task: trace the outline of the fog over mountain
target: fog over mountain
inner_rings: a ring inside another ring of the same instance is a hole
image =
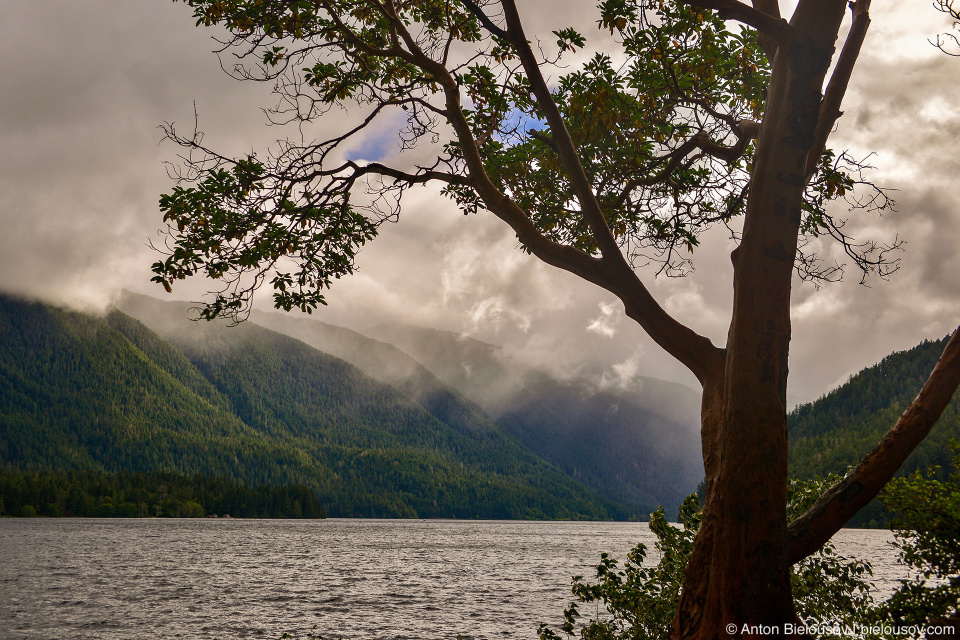
[[[149,284],[149,266],[158,256],[146,246],[160,225],[157,197],[172,186],[162,163],[176,161],[177,149],[160,142],[160,123],[173,120],[183,131],[193,127],[195,113],[210,145],[239,153],[266,145],[284,132],[263,126],[261,107],[270,104],[269,85],[237,83],[226,77],[212,51],[214,31],[195,28],[190,8],[183,3],[88,1],[21,2],[0,0],[5,15],[0,25],[0,114],[0,290],[85,309],[106,308],[123,287],[160,296],[161,290]],[[862,156],[873,151],[871,180],[897,191],[898,214],[854,218],[845,229],[857,239],[906,239],[900,271],[888,282],[873,280],[864,288],[849,265],[847,281],[818,288],[798,282],[794,292],[790,404],[812,400],[888,353],[949,332],[960,316],[960,194],[953,183],[960,170],[955,144],[960,134],[960,60],[940,54],[927,40],[951,26],[926,0],[879,4],[831,145]],[[398,225],[387,225],[359,257],[359,273],[335,283],[319,320],[355,329],[404,324],[450,331],[502,347],[525,367],[549,371],[554,378],[571,381],[585,377],[615,393],[624,393],[643,376],[696,385],[696,381],[645,336],[610,295],[521,253],[510,230],[489,215],[464,216],[433,187],[411,191]],[[710,233],[693,255],[695,272],[686,279],[655,278],[651,269],[640,269],[653,294],[670,311],[718,344],[724,343],[731,302],[730,241],[721,233]],[[548,5],[530,0],[519,3],[530,37],[551,38],[550,31],[576,24],[588,39],[580,59],[609,44],[608,33],[595,29],[596,9],[591,2],[555,0]],[[361,143],[391,159],[399,148],[388,131],[378,131]],[[354,115],[335,111],[309,131],[317,136],[342,128]],[[201,281],[176,286],[173,298],[196,301],[209,287]],[[837,246],[821,243],[825,257],[845,260]],[[270,296],[262,296],[257,306],[269,310]]]
[[[507,350],[459,335],[410,325],[379,325],[363,334],[307,318],[296,318],[285,314],[257,312],[238,327],[228,328],[225,323],[187,322],[188,304],[167,302],[127,292],[117,306],[190,354],[198,343],[206,358],[244,358],[236,351],[261,340],[270,341],[272,332],[295,338],[305,352],[313,348],[346,361],[373,378],[391,385],[444,423],[468,435],[482,437],[508,431],[522,446],[610,501],[625,506],[629,513],[642,518],[662,504],[672,513],[704,476],[700,455],[697,392],[681,385],[649,379],[634,379],[632,389],[606,389],[587,378],[559,380],[543,369],[531,368],[515,361]],[[295,385],[310,384],[309,371],[305,370]]]

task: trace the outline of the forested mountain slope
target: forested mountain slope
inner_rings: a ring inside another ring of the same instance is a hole
[[[448,332],[401,325],[380,325],[365,332],[372,337],[393,344],[411,355],[440,378],[497,418],[497,422],[540,456],[607,497],[645,514],[662,504],[672,511],[696,486],[703,474],[700,450],[698,418],[699,398],[696,393],[682,386],[651,379],[638,380],[631,388],[601,388],[585,379],[559,380],[544,371],[528,368],[512,361],[499,347]],[[656,406],[673,415],[673,420],[647,407]]]
[[[877,364],[854,375],[844,384],[812,403],[798,406],[789,414],[790,454],[790,470],[794,477],[807,478],[832,472],[842,474],[874,447],[914,399],[935,365],[947,342],[947,336],[941,340],[925,341],[912,349],[891,354]],[[960,440],[960,393],[954,398],[928,436],[905,462],[898,474],[902,476],[935,464],[949,469],[952,458],[949,446],[950,439]],[[880,514],[877,504],[871,504],[856,522],[863,524]]]
[[[469,433],[496,430],[496,426],[488,415],[410,356],[393,345],[373,339],[346,328],[328,324],[309,318],[296,317],[289,314],[254,312],[250,317],[251,322],[301,341],[322,352],[327,353],[352,364],[369,376],[391,385],[415,401],[440,420],[457,430]]]
[[[538,458],[468,405],[446,409],[443,420],[393,387],[369,377],[345,361],[312,348],[302,342],[248,322],[233,328],[220,323],[194,323],[186,320],[186,305],[129,295],[120,305],[147,322],[183,353],[221,393],[244,423],[271,437],[293,438],[298,448],[320,447],[329,454],[321,461],[337,475],[334,482],[321,488],[332,502],[325,504],[329,513],[374,515],[367,511],[351,511],[352,495],[375,490],[399,497],[407,505],[405,515],[469,517],[608,517],[626,514]],[[393,503],[374,507],[382,509],[401,508]],[[451,396],[446,403],[455,404],[458,398]],[[472,418],[454,420],[450,416]]]
[[[523,449],[507,434],[464,434],[439,421],[395,389],[366,377],[352,366],[291,339],[252,325],[227,331],[223,326],[184,324],[172,344],[137,321],[117,311],[102,319],[0,296],[0,463],[11,469],[68,469],[147,472],[159,469],[235,477],[255,485],[299,482],[317,491],[329,515],[514,518],[519,517],[612,517],[624,513]]]
[[[228,410],[226,401],[182,355],[130,319],[116,313],[102,319],[0,296],[0,444],[0,461],[26,469],[69,467],[94,470],[147,469],[162,467],[175,471],[243,476],[245,468],[235,457],[242,448],[248,456],[268,455],[252,430]],[[124,330],[152,352],[153,359],[126,337]]]

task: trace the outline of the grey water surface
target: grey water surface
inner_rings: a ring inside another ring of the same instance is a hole
[[[129,640],[278,638],[286,632],[299,639],[312,629],[329,639],[445,639],[450,638],[535,639],[539,621],[559,627],[573,574],[591,577],[600,552],[605,551],[622,560],[637,542],[645,542],[654,558],[653,537],[645,523],[417,520],[353,520],[19,519],[0,519],[0,640]],[[879,588],[889,588],[902,575],[888,531],[842,530],[835,539],[839,553],[871,560]]]

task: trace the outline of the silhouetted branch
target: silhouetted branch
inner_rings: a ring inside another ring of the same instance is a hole
[[[930,42],[948,55],[956,57],[960,57],[960,40],[956,33],[944,33],[937,36],[935,41]],[[948,16],[953,20],[952,26],[956,29],[960,28],[960,9],[955,8],[955,0],[934,0],[933,5],[935,8]],[[949,49],[955,49],[955,51],[947,50]]]

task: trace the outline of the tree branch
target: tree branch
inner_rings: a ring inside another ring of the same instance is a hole
[[[695,7],[715,10],[725,19],[733,19],[756,29],[763,34],[770,36],[779,44],[792,43],[796,38],[796,32],[787,21],[777,16],[771,15],[736,0],[679,0],[684,4]]]
[[[948,404],[960,384],[960,326],[954,332],[936,366],[916,398],[877,446],[865,456],[853,471],[823,494],[809,510],[788,526],[788,555],[791,563],[796,563],[817,550],[855,514],[878,494],[920,442],[925,438]]]
[[[700,150],[709,155],[731,164],[743,156],[749,143],[759,135],[759,123],[743,119],[740,123],[740,136],[734,146],[726,146],[715,142],[704,132],[697,133],[692,139]]]
[[[461,2],[480,22],[490,33],[504,40],[509,40],[508,33],[492,22],[492,20],[484,13],[480,7],[470,0],[461,0]]]
[[[944,53],[953,57],[960,57],[960,52],[947,51],[948,45],[952,48],[960,47],[960,41],[956,33],[945,33],[937,36],[935,40],[929,41]],[[939,11],[945,14],[954,21],[952,27],[957,28],[960,24],[960,10],[954,6],[954,0],[934,0],[934,8]],[[954,45],[949,45],[951,41]]]
[[[671,316],[659,305],[636,275],[620,251],[620,247],[612,233],[581,162],[575,145],[541,72],[540,66],[524,34],[521,20],[514,0],[502,0],[509,39],[514,46],[523,65],[533,93],[553,134],[552,138],[559,157],[567,173],[572,189],[580,204],[582,213],[593,234],[603,258],[598,262],[601,278],[584,278],[612,292],[623,301],[627,315],[637,321],[654,341],[690,369],[702,383],[717,370],[717,362],[723,358],[722,350],[715,347],[710,341],[679,322]]]
[[[514,0],[503,0],[502,3],[508,27],[507,32],[510,41],[514,46],[522,63],[534,95],[552,132],[555,148],[568,176],[573,191],[580,203],[582,213],[593,234],[602,255],[609,260],[622,259],[619,246],[610,230],[594,193],[592,186],[580,161],[577,150],[556,104],[544,79],[538,62],[526,38],[517,8]]]
[[[753,4],[754,8],[778,20],[781,16],[779,4],[778,0],[753,0]],[[776,54],[778,47],[776,39],[764,33],[758,34],[758,43],[764,52],[769,62],[772,63]]]
[[[654,164],[666,161],[664,168],[651,176],[646,176],[632,179],[626,184],[612,204],[613,207],[622,207],[632,191],[640,187],[658,184],[669,180],[672,173],[682,165],[684,159],[693,151],[699,150],[706,154],[732,164],[743,155],[751,140],[756,139],[759,134],[760,123],[745,119],[740,121],[735,125],[739,136],[736,144],[728,147],[712,141],[706,133],[702,131],[695,134],[668,154],[656,159]]]
[[[839,108],[846,91],[870,23],[869,10],[871,0],[858,0],[850,4],[853,21],[834,70],[829,81],[822,100],[818,121],[814,135],[814,141],[807,155],[805,173],[808,182],[814,173],[821,155],[826,147],[826,143],[836,121],[842,114]]]
[[[574,274],[618,296],[624,304],[627,315],[637,321],[653,340],[687,367],[702,381],[722,370],[723,350],[717,348],[710,341],[674,319],[659,305],[618,252],[619,261],[601,260],[576,249],[551,240],[536,227],[524,210],[496,187],[489,178],[484,168],[482,159],[459,105],[459,91],[451,77],[445,84],[447,95],[447,109],[451,116],[450,120],[460,141],[470,176],[470,182],[491,212],[510,226],[516,233],[519,241],[536,256],[546,263]]]
[[[460,144],[469,177],[456,181],[448,174],[444,174],[447,182],[472,186],[489,210],[513,229],[521,243],[544,262],[575,274],[592,283],[604,286],[604,276],[600,269],[600,260],[574,248],[553,241],[542,234],[533,223],[525,211],[497,188],[486,173],[481,154],[468,122],[464,116],[460,99],[460,89],[456,80],[444,66],[433,60],[417,47],[401,23],[398,27],[399,34],[411,48],[411,54],[414,64],[433,76],[443,88],[448,119]]]
[[[469,179],[463,176],[434,170],[421,169],[414,173],[407,172],[375,162],[361,166],[352,161],[349,161],[342,166],[324,173],[335,174],[340,172],[344,169],[349,168],[354,172],[351,178],[355,179],[367,175],[373,174],[390,178],[397,182],[413,185],[436,181],[457,185],[466,186],[470,184]]]

